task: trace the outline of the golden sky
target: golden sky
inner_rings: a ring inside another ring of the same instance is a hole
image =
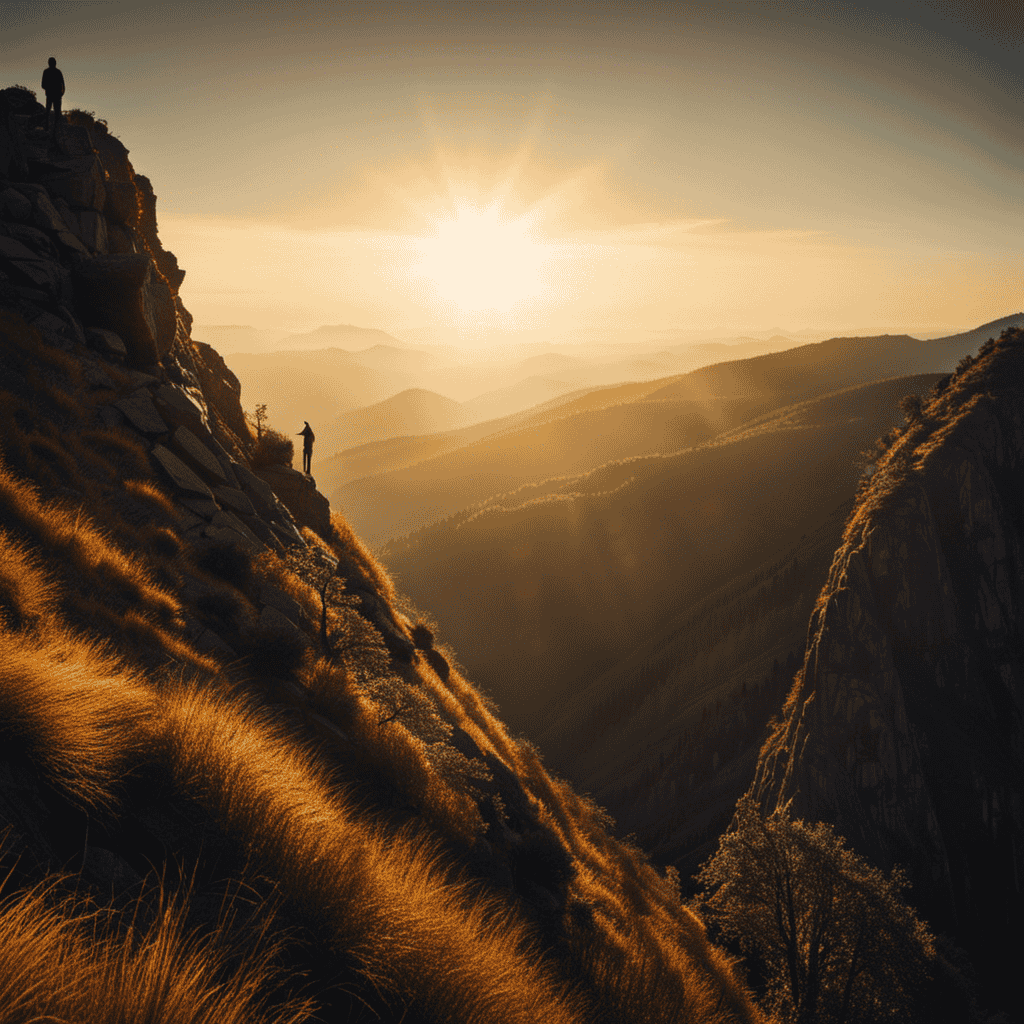
[[[970,327],[1022,309],[1024,162],[1021,18],[998,5],[930,2],[801,4],[401,3],[5,3],[0,55],[8,80],[35,87],[51,54],[68,81],[65,106],[94,110],[129,147],[134,165],[155,183],[161,237],[188,272],[182,295],[199,324],[235,323],[300,330],[343,321],[411,337],[481,342],[507,332],[556,337],[587,330],[871,328],[897,331]]]

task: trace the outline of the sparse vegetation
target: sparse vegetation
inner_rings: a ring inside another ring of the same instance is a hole
[[[792,820],[784,810],[763,818],[752,796],[740,799],[732,827],[720,840],[717,852],[703,867],[697,879],[706,891],[697,906],[714,927],[751,957],[763,979],[767,1003],[783,1020],[800,1024],[868,1024],[888,1020],[910,1020],[918,991],[927,981],[936,957],[931,933],[904,901],[905,878],[897,868],[887,876],[853,853],[830,825]]]
[[[250,462],[253,468],[266,468],[274,466],[291,466],[294,455],[294,443],[289,437],[269,427],[263,427],[258,435],[250,458]]]

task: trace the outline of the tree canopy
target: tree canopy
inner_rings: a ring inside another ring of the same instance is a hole
[[[935,952],[931,933],[902,898],[908,882],[898,867],[887,875],[850,850],[830,825],[791,819],[787,807],[764,818],[752,796],[740,799],[731,829],[721,837],[718,850],[704,865],[696,878],[704,891],[699,899],[701,911],[723,936],[736,942],[764,973],[766,1005],[784,1021],[806,1024],[813,1021],[846,1024],[910,1019],[916,992],[929,975]]]

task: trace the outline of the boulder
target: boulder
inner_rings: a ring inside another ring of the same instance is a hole
[[[150,257],[142,254],[110,254],[79,260],[74,271],[75,293],[84,319],[92,325],[113,330],[126,342],[131,366],[142,367],[158,363],[167,352],[173,340],[176,322],[174,306],[168,286],[156,270]]]
[[[12,237],[0,236],[0,266],[13,273],[12,280],[25,282],[43,291],[49,296],[59,295],[61,290],[60,275],[61,268],[42,255],[27,247],[24,242]]]
[[[255,516],[255,510],[251,502],[242,491],[232,487],[222,485],[213,487],[216,499],[221,505],[239,514],[249,516]]]
[[[250,437],[249,430],[240,402],[241,386],[237,378],[217,352],[210,346],[201,342],[193,342],[193,360],[202,390],[208,404],[215,408],[225,425],[240,439],[244,440]]]
[[[78,238],[75,234],[68,230],[64,230],[57,233],[57,240],[62,248],[68,253],[89,256],[89,251]]]
[[[97,413],[102,424],[107,428],[111,429],[123,426],[126,421],[124,415],[117,409],[109,405],[103,405],[98,408]]]
[[[41,230],[56,233],[67,231],[68,226],[55,208],[48,195],[44,191],[34,194],[32,223]]]
[[[272,526],[255,515],[240,514],[239,518],[271,549],[278,553],[284,553],[285,545]]]
[[[87,343],[97,351],[116,362],[124,362],[127,357],[127,349],[120,337],[112,331],[100,328],[89,328],[85,333]]]
[[[330,506],[328,499],[318,492],[312,480],[304,474],[292,468],[284,466],[272,466],[259,469],[257,474],[274,492],[289,511],[296,522],[309,527],[325,538],[331,535]]]
[[[195,433],[206,430],[205,411],[187,389],[181,385],[165,384],[154,391],[153,398],[158,408],[166,420],[175,426],[185,426]]]
[[[211,520],[220,510],[215,501],[203,498],[191,496],[182,496],[178,502],[207,522]]]
[[[10,187],[0,191],[0,220],[26,223],[32,218],[33,208],[31,203],[20,192]]]
[[[156,410],[149,392],[147,388],[139,388],[129,395],[113,403],[136,429],[143,433],[152,434],[162,434],[167,432],[167,426]]]
[[[282,503],[269,485],[243,464],[235,464],[234,468],[241,486],[252,502],[258,515],[283,531],[283,535],[289,543],[305,544],[288,509]]]
[[[215,456],[186,426],[180,426],[175,429],[169,443],[177,454],[193,469],[208,482],[214,485],[226,483],[225,476]]]
[[[220,509],[213,517],[211,521],[211,527],[215,529],[229,529],[240,535],[246,542],[249,547],[257,551],[262,551],[266,546],[238,517],[227,511]]]
[[[101,163],[92,152],[87,156],[74,157],[61,163],[60,168],[62,172],[42,179],[48,191],[55,196],[61,196],[71,207],[83,207],[102,212],[106,202],[106,191]]]
[[[212,501],[212,493],[205,483],[172,452],[160,444],[154,446],[151,453],[160,468],[178,489],[192,495]]]
[[[107,242],[107,251],[111,254],[123,254],[134,253],[138,251],[133,241],[132,236],[129,230],[109,221],[109,214],[107,214],[106,230]]]
[[[68,227],[91,253],[107,254],[109,250],[109,244],[106,220],[101,213],[90,210],[63,212],[63,218]]]

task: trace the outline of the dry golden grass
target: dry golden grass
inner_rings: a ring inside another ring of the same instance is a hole
[[[52,556],[65,559],[88,580],[115,587],[134,603],[138,613],[149,615],[158,621],[171,622],[180,614],[180,603],[156,584],[138,559],[121,550],[79,510],[73,511],[54,503],[44,503],[34,485],[16,478],[0,461],[0,515],[10,528],[24,534]]]
[[[154,693],[130,672],[121,667],[97,644],[85,642],[51,624],[44,638],[26,638],[0,632],[0,728],[8,755],[27,760],[44,779],[81,807],[110,808],[116,804],[116,783],[138,759],[145,743],[145,730],[155,708]]]
[[[196,799],[246,850],[255,866],[278,880],[283,892],[312,919],[329,929],[334,950],[353,958],[363,976],[398,1009],[407,1006],[431,1020],[552,1022],[582,1020],[538,956],[528,928],[506,909],[463,884],[451,884],[447,878],[456,868],[425,847],[423,840],[378,832],[330,783],[296,739],[254,713],[190,689],[180,689],[167,695],[161,756],[171,768],[177,785]]]
[[[178,515],[177,510],[164,490],[153,480],[128,479],[123,482],[122,486],[127,493],[153,507],[154,511],[159,513],[171,522],[176,522]]]
[[[124,912],[131,922],[127,928],[114,912],[97,909],[67,893],[67,880],[54,876],[25,891],[9,893],[0,906],[0,1024],[87,1022],[91,1024],[125,1024],[130,1021],[170,1024],[298,1024],[309,1019],[314,1007],[309,1000],[291,998],[272,1006],[269,1001],[282,977],[277,965],[279,946],[264,933],[242,948],[227,919],[205,934],[186,928],[187,903],[159,894],[154,908],[148,895],[140,896],[133,910]]]
[[[80,435],[82,442],[116,466],[123,478],[145,479],[154,477],[154,472],[146,449],[136,434],[121,426],[110,428],[90,428],[82,430]]]
[[[17,629],[31,629],[39,624],[43,617],[55,611],[59,597],[57,587],[41,568],[25,544],[12,540],[5,531],[0,530],[0,604],[5,612],[4,618],[7,624]]]
[[[330,549],[339,560],[342,572],[348,578],[354,576],[372,585],[380,597],[386,601],[393,609],[397,604],[397,595],[392,581],[388,572],[356,535],[342,515],[338,513],[332,513],[330,521],[333,533]]]

